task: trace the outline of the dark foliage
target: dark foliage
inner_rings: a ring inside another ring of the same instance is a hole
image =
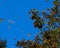
[[[6,40],[0,40],[0,48],[6,48],[7,47],[6,42],[7,44]]]

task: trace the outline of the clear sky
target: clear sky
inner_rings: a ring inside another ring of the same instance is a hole
[[[19,40],[23,39],[24,37],[27,41],[29,39],[33,40],[34,39],[34,35],[38,33],[40,31],[36,28],[34,28],[33,22],[30,18],[31,16],[28,12],[33,8],[37,8],[35,9],[40,10],[40,12],[43,10],[47,11],[46,8],[50,8],[53,7],[53,3],[52,2],[54,1],[50,0],[47,2],[45,1],[47,0],[0,0],[0,19],[2,19],[2,22],[0,22],[0,39],[6,39],[7,41],[7,48],[15,48],[16,41]],[[30,34],[30,36],[27,35]]]

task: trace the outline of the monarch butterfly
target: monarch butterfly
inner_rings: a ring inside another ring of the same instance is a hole
[[[0,17],[0,22],[2,22],[2,19]]]
[[[52,14],[56,14],[56,12],[52,12]]]

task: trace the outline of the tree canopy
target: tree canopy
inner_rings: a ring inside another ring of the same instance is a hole
[[[59,6],[58,0],[54,0],[54,2],[53,2],[55,6],[54,7],[49,9],[49,8],[46,10],[50,11],[50,14],[46,13],[48,12],[42,11],[42,13],[43,19],[40,15],[40,14],[39,10],[33,9],[28,13],[32,14],[31,19],[34,20],[34,27],[39,29],[41,32],[38,33],[38,35],[36,35],[34,40],[30,40],[26,41],[26,40],[17,41],[16,47],[17,45],[17,47],[30,48],[60,48],[60,13],[58,11],[58,4]],[[47,24],[47,29],[49,30],[42,30],[42,29],[45,24]],[[42,35],[42,38],[40,38],[40,35]],[[49,20],[47,21],[45,23],[45,20]],[[41,43],[40,44],[40,42],[41,42]]]

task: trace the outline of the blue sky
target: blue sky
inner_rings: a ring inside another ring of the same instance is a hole
[[[37,8],[35,9],[40,10],[40,13],[43,9],[44,10],[47,12],[46,8],[50,8],[53,7],[53,3],[52,2],[54,1],[50,0],[47,2],[46,1],[46,0],[41,1],[43,0],[0,0],[0,17],[2,20],[2,22],[0,22],[0,38],[3,39],[7,39],[7,46],[8,44],[7,48],[15,48],[16,41],[19,40],[23,39],[24,37],[27,41],[29,39],[33,40],[34,39],[34,35],[40,31],[36,28],[34,28],[33,22],[30,18],[31,16],[28,12],[33,8]],[[28,35],[27,37],[27,34],[31,34],[30,38]],[[13,39],[16,38],[16,40]],[[11,22],[12,20],[12,24]]]

